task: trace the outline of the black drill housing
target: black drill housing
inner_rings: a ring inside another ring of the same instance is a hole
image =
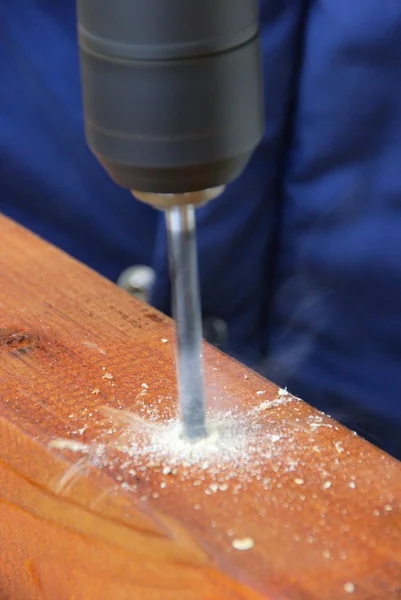
[[[161,194],[180,194],[225,185],[241,173],[263,135],[264,121],[262,71],[259,32],[259,0],[78,0],[79,37],[86,138],[91,149],[116,183],[128,189]]]

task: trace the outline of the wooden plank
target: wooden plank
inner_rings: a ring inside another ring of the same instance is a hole
[[[215,436],[204,448],[191,449],[179,438],[176,422],[176,397],[173,332],[170,321],[7,219],[0,217],[0,600],[310,600],[392,600],[401,599],[401,464],[318,412],[212,348],[205,347],[206,381],[212,424],[220,423],[220,438]]]

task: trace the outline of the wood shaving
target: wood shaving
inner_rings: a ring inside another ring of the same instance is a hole
[[[57,439],[49,442],[49,448],[53,448],[61,450],[67,449],[73,452],[87,452],[89,448],[88,449],[88,445],[77,441],[64,439]]]
[[[337,441],[336,443],[335,441],[335,446],[338,453],[340,454],[344,452],[344,448],[342,447],[342,443],[341,441]]]
[[[232,545],[234,549],[241,551],[245,551],[249,550],[253,548],[255,544],[253,539],[251,537],[247,537],[245,538],[239,539],[235,539],[232,541]]]
[[[102,376],[102,379],[113,380],[114,378],[114,377],[111,373],[107,372]]]

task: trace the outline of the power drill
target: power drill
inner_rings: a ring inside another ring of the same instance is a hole
[[[132,192],[136,198],[166,212],[169,260],[173,294],[173,311],[177,333],[177,371],[180,406],[184,434],[192,441],[207,435],[202,362],[202,329],[197,267],[195,209],[221,194],[225,186],[242,172],[262,137],[264,128],[263,92],[258,0],[78,0],[78,29],[86,139],[92,151],[116,183]]]

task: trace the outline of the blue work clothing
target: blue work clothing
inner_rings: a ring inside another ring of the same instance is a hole
[[[265,136],[243,175],[228,187],[224,195],[198,211],[200,277],[204,317],[220,317],[228,325],[226,351],[401,458],[401,44],[401,3],[394,0],[261,0],[266,124]],[[151,302],[166,313],[170,312],[170,294],[163,215],[133,199],[130,193],[116,186],[88,150],[84,139],[74,1],[70,0],[0,0],[0,210],[115,281],[123,269],[134,264],[152,265],[157,275]]]

